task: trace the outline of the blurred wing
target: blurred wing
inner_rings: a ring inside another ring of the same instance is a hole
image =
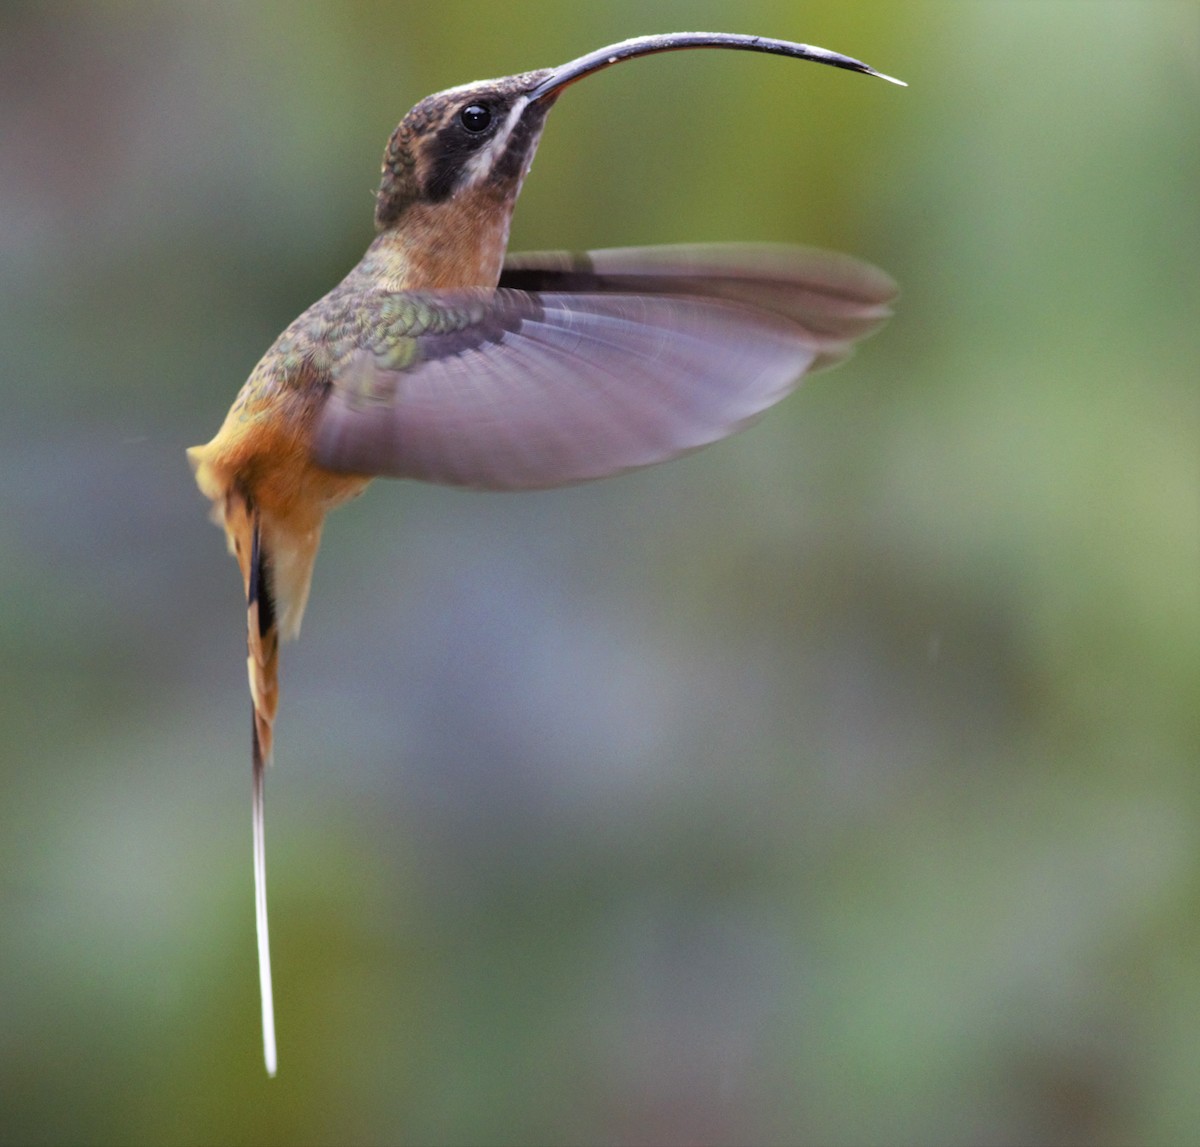
[[[575,293],[576,276],[586,273],[564,256],[540,256],[541,265],[516,268],[511,275],[561,276],[554,291],[520,289],[398,296],[393,311],[421,313],[420,332],[405,337],[403,356],[386,339],[354,353],[334,381],[316,428],[315,458],[330,469],[490,489],[529,489],[586,481],[671,458],[734,433],[790,392],[809,368],[845,354],[851,341],[883,320],[881,304],[837,294],[824,279],[819,289],[786,275],[782,262],[775,279],[756,278],[743,261],[724,263],[707,248],[695,271],[681,271],[669,256],[656,263],[657,252],[597,253],[588,260],[615,258],[620,273]],[[799,320],[803,292],[830,300],[825,308],[809,299],[802,309],[824,319],[825,330]],[[637,276],[639,294],[614,281]]]
[[[534,291],[567,291],[609,293],[676,294],[722,299],[773,312],[799,325],[824,345],[812,371],[834,364],[849,355],[853,343],[873,333],[892,314],[888,305],[898,293],[894,279],[872,265],[844,254],[810,248],[765,244],[710,244],[600,250],[591,252],[547,252],[512,254],[506,259],[499,286]]]

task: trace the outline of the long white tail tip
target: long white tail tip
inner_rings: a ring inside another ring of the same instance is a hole
[[[277,1057],[266,894],[264,819],[264,767],[256,759],[254,770],[252,809],[253,831],[253,848],[257,941],[261,1000],[264,1059],[267,1074],[274,1079],[277,1071]]]

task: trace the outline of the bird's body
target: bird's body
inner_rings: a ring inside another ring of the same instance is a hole
[[[295,539],[298,554],[304,551],[304,539],[311,539],[313,557],[324,513],[361,492],[370,477],[334,472],[318,464],[312,456],[313,425],[329,390],[355,351],[367,345],[385,347],[388,360],[400,362],[413,350],[412,338],[437,318],[414,297],[403,314],[396,314],[395,299],[407,292],[495,286],[504,254],[499,237],[495,242],[497,253],[486,256],[466,241],[433,251],[404,250],[404,236],[389,231],[378,236],[357,266],[331,291],[307,309],[282,332],[250,374],[213,441],[189,451],[200,489],[219,506],[228,490],[238,488],[270,527],[272,560],[278,563],[284,539]],[[281,585],[278,568],[274,590],[282,608],[281,627],[288,638],[297,632],[306,600],[306,584]],[[467,225],[453,234],[470,235]]]
[[[413,355],[415,337],[439,322],[454,321],[411,294],[419,284],[423,291],[496,286],[508,231],[483,245],[466,241],[482,210],[465,204],[464,219],[450,234],[461,239],[421,250],[405,244],[404,236],[388,230],[377,237],[362,260],[337,287],[307,309],[281,333],[245,382],[217,435],[208,444],[188,450],[197,481],[227,533],[230,549],[238,557],[251,607],[269,608],[275,623],[261,635],[271,652],[265,656],[251,626],[250,680],[255,712],[256,754],[269,761],[278,696],[277,643],[299,635],[326,512],[363,492],[371,476],[332,471],[314,460],[312,447],[315,422],[328,392],[354,353],[367,345],[381,350],[384,362],[400,364]],[[252,569],[251,554],[255,554],[262,569]],[[249,595],[254,576],[259,578],[254,596]]]
[[[326,512],[360,493],[376,474],[488,489],[528,489],[585,481],[663,460],[726,437],[791,391],[805,372],[837,361],[884,320],[895,286],[885,274],[850,257],[786,247],[704,246],[506,256],[510,219],[551,106],[566,85],[620,60],[683,47],[727,47],[789,55],[879,76],[860,61],[788,42],[703,32],[629,40],[562,66],[447,90],[420,102],[401,122],[387,145],[375,214],[378,236],[345,279],[286,328],[251,373],[215,438],[187,453],[241,568],[248,604],[249,675],[253,706],[255,868],[266,1059],[272,1075],[275,1061],[266,916],[262,815],[263,771],[271,753],[278,698],[278,644],[299,632]]]

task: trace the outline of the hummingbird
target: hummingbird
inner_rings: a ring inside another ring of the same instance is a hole
[[[630,38],[555,67],[459,86],[424,98],[402,119],[386,145],[374,212],[376,235],[355,269],[286,328],[252,371],[214,439],[187,452],[197,483],[239,564],[246,597],[251,725],[253,855],[264,1058],[271,1077],[277,1065],[266,899],[264,783],[279,700],[279,645],[299,634],[326,512],[356,496],[378,475],[489,490],[548,488],[593,480],[682,455],[740,430],[793,390],[805,373],[836,363],[887,318],[896,285],[884,272],[848,256],[783,245],[702,245],[506,255],[511,216],[552,106],[567,86],[620,62],[656,53],[697,48],[746,50],[817,62],[903,84],[857,60],[819,47],[743,34],[687,32]]]

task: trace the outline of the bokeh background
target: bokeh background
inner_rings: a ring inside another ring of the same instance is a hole
[[[0,1143],[824,1144],[1179,1144],[1200,1138],[1200,6],[1183,2],[607,2],[603,4],[5,4],[0,28]],[[276,332],[349,270],[369,240],[379,154],[393,125],[416,99],[447,85],[556,63],[631,34],[699,27],[797,38],[855,55],[910,82],[907,91],[831,69],[739,53],[686,53],[633,62],[573,88],[555,109],[512,228],[514,249],[747,239],[828,245],[876,261],[903,284],[895,319],[845,367],[818,377],[747,434],[669,466],[574,490],[504,497],[385,482],[329,521],[303,640],[286,651],[276,762],[268,781],[268,851],[281,1065],[274,1083],[261,1070],[250,867],[248,724],[240,580],[185,466],[183,448],[211,437],[240,384]]]

